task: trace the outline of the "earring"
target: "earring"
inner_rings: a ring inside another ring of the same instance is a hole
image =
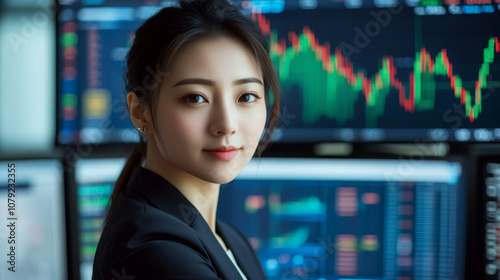
[[[143,126],[141,128],[137,128],[140,133],[145,134],[147,133],[147,129]]]

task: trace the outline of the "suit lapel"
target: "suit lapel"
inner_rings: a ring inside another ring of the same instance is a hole
[[[201,215],[197,215],[194,220],[192,224],[192,228],[198,233],[202,242],[210,256],[213,264],[216,270],[220,275],[222,279],[242,279],[239,273],[236,268],[223,249],[207,224]]]
[[[259,280],[268,279],[264,272],[260,263],[256,256],[254,251],[246,241],[245,237],[237,233],[237,231],[232,228],[228,225],[222,222],[217,221],[217,231],[219,235],[223,238],[225,243],[232,251],[237,263],[242,271],[249,280]]]

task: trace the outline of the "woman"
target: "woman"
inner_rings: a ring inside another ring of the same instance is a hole
[[[93,279],[266,279],[265,275],[255,254],[244,236],[237,229],[215,219],[220,185],[233,180],[258,150],[258,155],[267,144],[278,121],[279,111],[279,87],[278,80],[268,53],[267,44],[258,27],[224,0],[203,1],[181,2],[179,7],[166,7],[148,20],[138,29],[127,58],[126,88],[128,92],[127,99],[132,121],[143,136],[129,157],[112,194],[110,211],[95,255]],[[272,104],[269,94],[270,89],[273,95]]]

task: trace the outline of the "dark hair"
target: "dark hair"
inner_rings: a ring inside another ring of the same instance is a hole
[[[257,24],[243,15],[233,6],[225,0],[196,0],[194,1],[180,1],[179,6],[164,8],[147,20],[137,30],[131,47],[126,59],[126,67],[125,80],[127,92],[135,92],[140,102],[149,109],[150,116],[155,116],[159,89],[164,75],[170,68],[177,54],[188,44],[201,39],[216,37],[230,37],[239,41],[252,52],[261,68],[263,74],[266,104],[269,105],[272,101],[272,107],[263,137],[256,151],[259,156],[271,140],[271,136],[279,121],[279,98],[280,90],[279,81],[272,62],[269,56],[269,48],[266,40]],[[147,145],[141,135],[140,141],[133,149],[116,183],[111,198],[111,211],[120,193],[125,190],[133,167],[141,162],[146,153]],[[152,117],[154,127],[157,127],[156,119]],[[270,89],[273,95],[271,100],[269,93]]]

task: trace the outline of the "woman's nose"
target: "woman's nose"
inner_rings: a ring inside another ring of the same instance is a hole
[[[212,108],[210,119],[210,125],[209,129],[211,134],[215,136],[223,136],[235,134],[237,130],[237,109],[234,104],[231,103],[231,101],[222,101],[218,104],[215,104]]]

